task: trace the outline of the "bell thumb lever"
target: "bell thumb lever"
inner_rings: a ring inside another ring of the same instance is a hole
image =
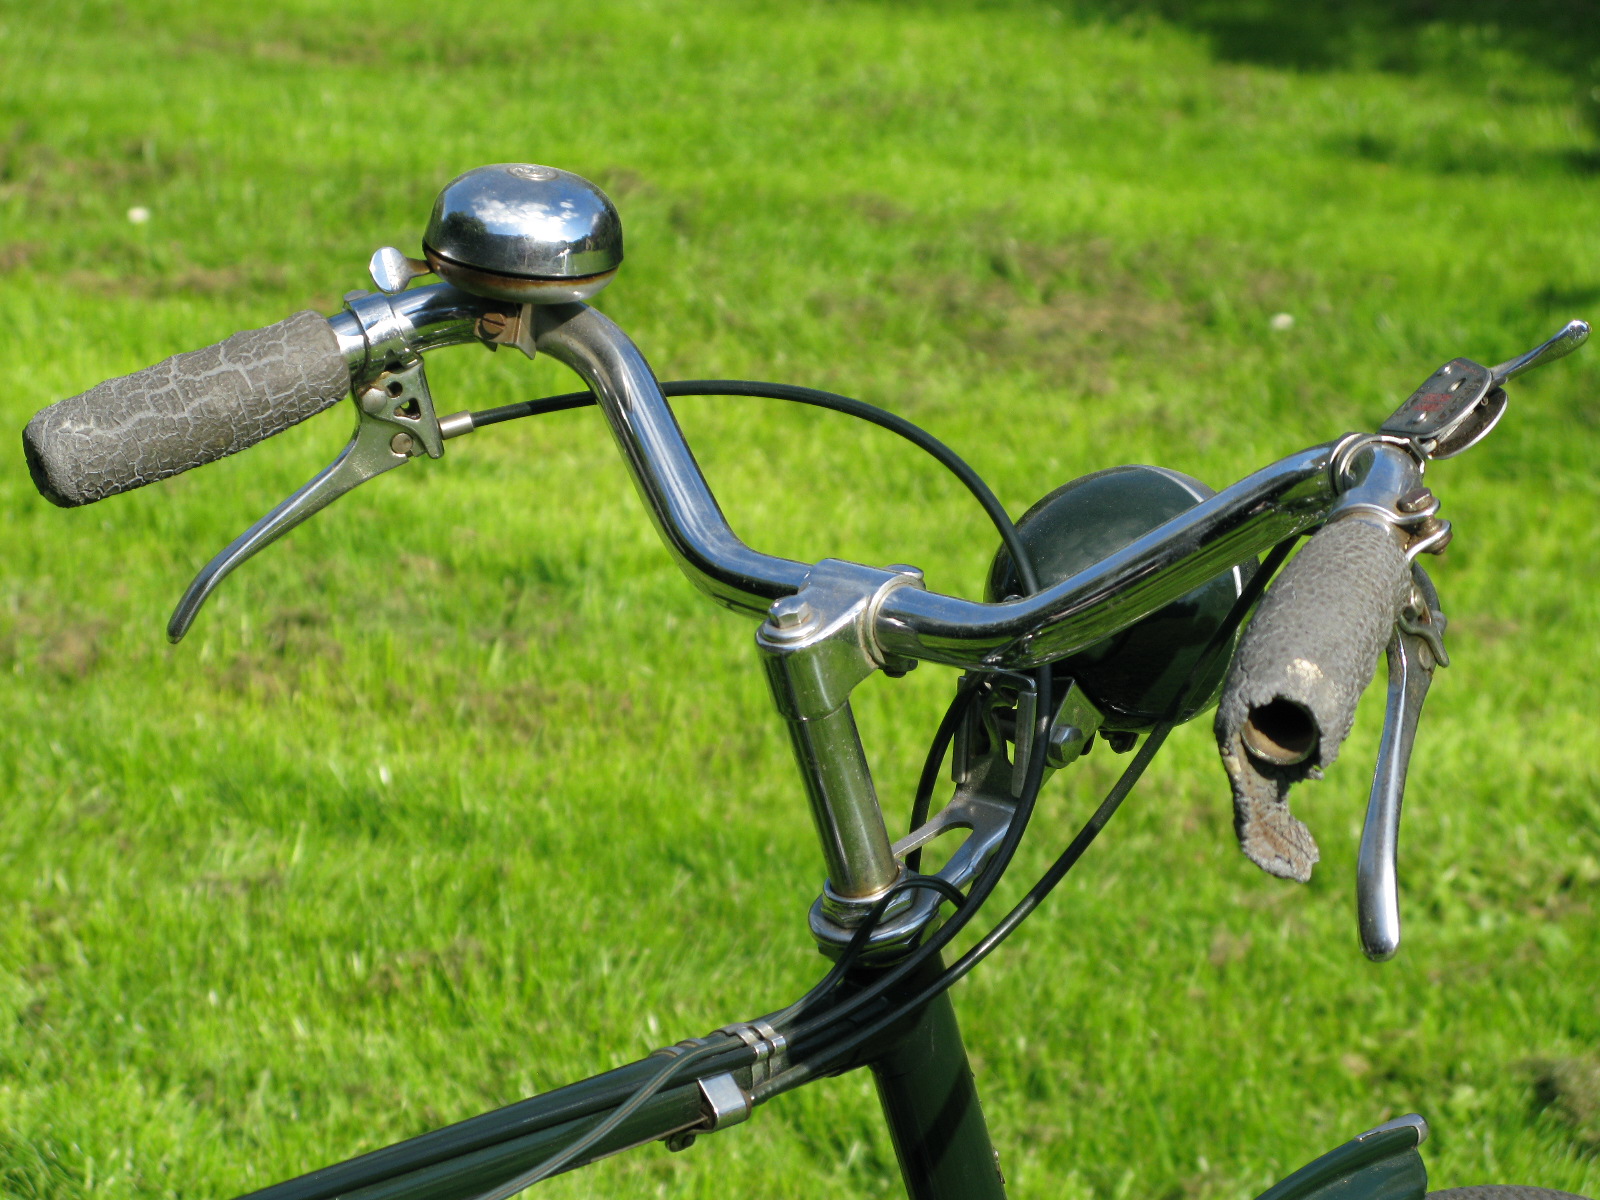
[[[471,431],[470,417],[464,414],[438,421],[420,357],[415,357],[410,364],[386,371],[366,385],[356,397],[358,424],[349,444],[333,463],[240,535],[202,569],[182,596],[167,625],[168,640],[177,644],[190,629],[201,607],[222,580],[243,562],[355,487],[424,453],[436,459],[443,454],[443,438]]]
[[[1420,712],[1436,666],[1449,665],[1442,638],[1446,624],[1432,582],[1420,566],[1412,564],[1413,599],[1401,615],[1387,649],[1388,686],[1385,722],[1358,855],[1357,888],[1359,930],[1364,953],[1373,961],[1392,959],[1400,943],[1397,876],[1398,835],[1405,781]]]
[[[1583,344],[1590,334],[1590,324],[1581,320],[1572,320],[1546,342],[1518,357],[1490,369],[1493,385],[1497,387],[1535,368],[1564,357]]]

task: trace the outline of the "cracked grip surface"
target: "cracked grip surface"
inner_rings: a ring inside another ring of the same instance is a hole
[[[88,504],[236,453],[330,407],[350,391],[350,377],[330,325],[321,315],[308,309],[263,329],[240,332],[215,345],[176,356],[132,374],[108,380],[79,395],[59,401],[35,415],[24,432],[24,449],[34,482],[44,496],[63,508]]]
[[[1332,763],[1352,724],[1357,701],[1374,676],[1377,660],[1410,593],[1410,568],[1391,528],[1377,520],[1354,516],[1331,523],[1313,536],[1274,582],[1243,636],[1220,698],[1214,727],[1219,750],[1233,789],[1235,829],[1245,856],[1273,875],[1306,882],[1320,854],[1308,828],[1288,811],[1288,788]],[[1302,763],[1282,767],[1257,760],[1245,747],[1241,734],[1253,709],[1280,699],[1298,706],[1311,718],[1318,736],[1315,751]]]

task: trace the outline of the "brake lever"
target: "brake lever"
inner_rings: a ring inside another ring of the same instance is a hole
[[[1530,370],[1568,355],[1587,340],[1591,326],[1582,320],[1572,320],[1547,341],[1527,353],[1490,368],[1464,358],[1455,359],[1439,368],[1384,423],[1379,432],[1407,438],[1429,459],[1448,459],[1472,447],[1491,431],[1505,411],[1506,397],[1502,385]]]
[[[444,440],[473,430],[470,412],[438,420],[420,355],[407,364],[378,374],[356,396],[358,423],[350,441],[334,462],[240,535],[202,569],[183,594],[166,627],[169,641],[177,644],[190,629],[201,607],[218,585],[242,563],[357,486],[424,454],[432,458],[442,457]]]
[[[1442,638],[1448,622],[1440,610],[1437,593],[1425,570],[1412,563],[1413,597],[1396,625],[1387,650],[1388,689],[1385,721],[1358,855],[1357,878],[1358,922],[1363,949],[1369,960],[1384,961],[1396,954],[1400,939],[1397,876],[1398,834],[1406,775],[1421,709],[1436,667],[1450,664]]]
[[[1405,780],[1420,712],[1436,666],[1449,665],[1442,639],[1446,623],[1430,578],[1413,562],[1413,602],[1397,623],[1387,650],[1388,692],[1385,722],[1358,858],[1357,883],[1359,929],[1364,952],[1373,961],[1387,960],[1397,952],[1400,939],[1397,878],[1397,843]],[[1540,346],[1492,368],[1458,357],[1435,371],[1381,427],[1380,433],[1406,439],[1424,457],[1431,460],[1453,457],[1474,445],[1492,430],[1507,406],[1503,384],[1537,367],[1564,357],[1588,340],[1590,325],[1574,319]],[[1448,523],[1433,521],[1434,530],[1412,543],[1410,558],[1420,550],[1441,550],[1449,535]],[[1419,513],[1425,519],[1432,516],[1430,509]],[[1424,491],[1418,501],[1431,500]]]

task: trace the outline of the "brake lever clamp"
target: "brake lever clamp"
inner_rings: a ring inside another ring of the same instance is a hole
[[[1526,353],[1490,369],[1465,358],[1454,359],[1440,367],[1385,421],[1379,432],[1409,439],[1424,458],[1445,459],[1460,454],[1482,440],[1498,422],[1507,405],[1503,384],[1534,368],[1564,357],[1585,342],[1591,329],[1586,321],[1572,320],[1552,338]]]
[[[1363,949],[1368,958],[1380,962],[1394,957],[1400,942],[1397,873],[1398,832],[1406,777],[1421,709],[1436,667],[1450,665],[1443,638],[1447,624],[1434,586],[1422,566],[1412,563],[1412,599],[1399,617],[1386,652],[1388,678],[1386,714],[1358,856],[1357,875],[1358,926]]]
[[[1360,512],[1396,528],[1402,534],[1402,547],[1408,562],[1414,562],[1421,553],[1441,554],[1453,539],[1452,523],[1439,517],[1440,499],[1419,480],[1429,461],[1427,454],[1414,440],[1391,433],[1365,434],[1351,433],[1338,440],[1330,456],[1330,473],[1334,489],[1341,497],[1328,519],[1339,519]],[[1384,445],[1404,451],[1416,463],[1418,479],[1398,496],[1386,487],[1364,488],[1365,476],[1360,468],[1363,453]]]
[[[351,440],[335,461],[228,545],[199,572],[181,598],[168,623],[168,639],[175,644],[186,635],[204,603],[218,585],[242,563],[356,487],[421,455],[439,459],[445,439],[472,431],[469,412],[438,420],[420,356],[412,356],[410,362],[378,373],[356,395],[358,422]]]

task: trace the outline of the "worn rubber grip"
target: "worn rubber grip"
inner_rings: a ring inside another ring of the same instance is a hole
[[[1320,854],[1308,829],[1288,811],[1288,788],[1331,764],[1351,727],[1359,698],[1374,676],[1376,663],[1412,590],[1410,568],[1395,531],[1379,519],[1356,515],[1333,522],[1315,534],[1271,586],[1242,638],[1221,694],[1215,724],[1219,751],[1233,787],[1235,828],[1245,855],[1271,874],[1305,882]]]
[[[217,345],[179,355],[132,374],[108,380],[83,393],[58,402],[36,414],[24,431],[24,451],[36,486],[45,497],[64,508],[88,504],[236,453],[333,405],[350,390],[350,376],[331,327],[323,316],[308,309],[263,329],[239,332]]]

